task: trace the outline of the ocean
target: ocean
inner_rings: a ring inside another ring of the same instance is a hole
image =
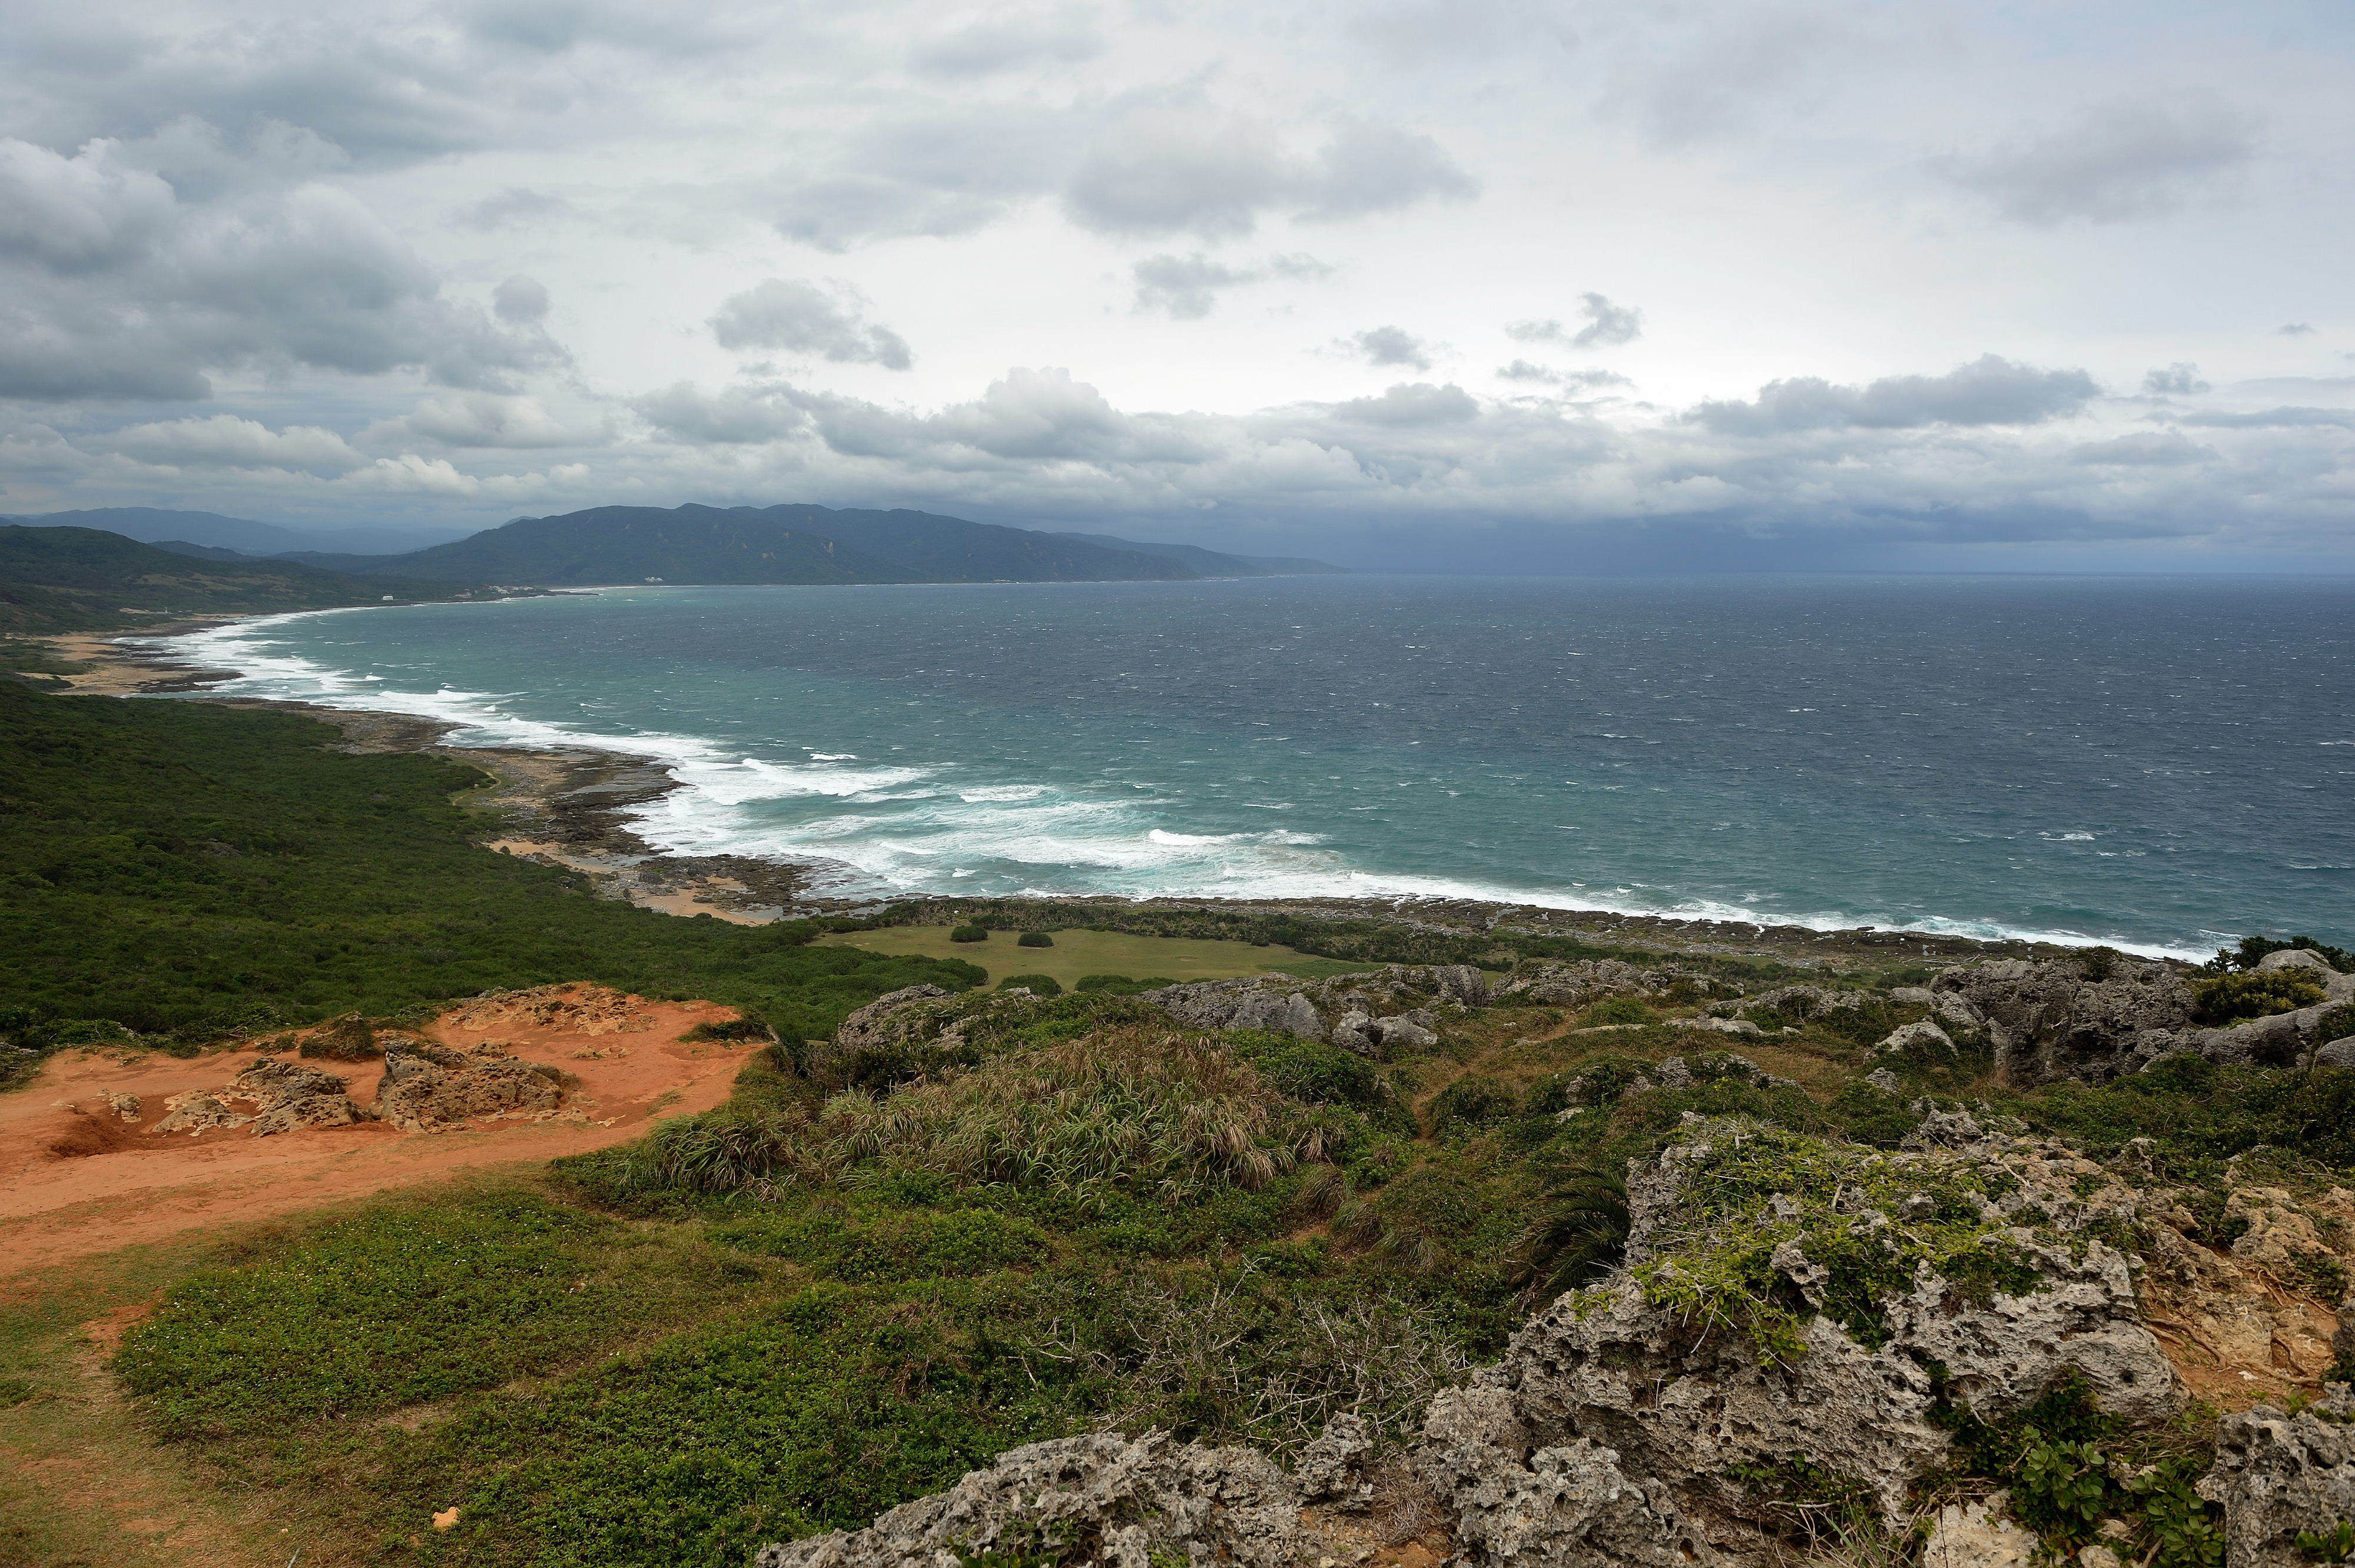
[[[2260,580],[1744,576],[1510,580],[1346,577],[1198,582],[837,587],[630,587],[493,603],[394,607],[271,617],[171,640],[180,654],[245,673],[221,691],[433,716],[462,725],[455,744],[586,744],[660,758],[685,786],[644,810],[634,830],[667,852],[764,856],[823,865],[840,893],[1464,896],[1621,912],[2083,942],[2196,957],[2254,930],[2355,944],[2355,581]]]

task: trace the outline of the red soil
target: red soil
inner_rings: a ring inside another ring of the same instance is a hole
[[[379,1122],[254,1137],[245,1126],[153,1136],[171,1094],[219,1088],[265,1052],[250,1048],[186,1060],[102,1049],[56,1057],[29,1086],[0,1098],[0,1274],[16,1274],[206,1228],[282,1215],[468,1171],[579,1153],[638,1137],[656,1116],[705,1111],[723,1102],[751,1045],[730,1041],[683,1042],[679,1037],[698,1023],[729,1021],[735,1011],[713,1003],[650,1003],[584,985],[460,1004],[423,1032],[452,1047],[498,1040],[518,1059],[558,1066],[582,1082],[549,1119],[485,1119],[436,1134],[404,1133]],[[348,1079],[356,1101],[373,1103],[380,1063],[310,1062]],[[137,1119],[126,1120],[109,1104],[108,1095],[137,1095]],[[292,1038],[272,1042],[278,1055],[293,1054]]]

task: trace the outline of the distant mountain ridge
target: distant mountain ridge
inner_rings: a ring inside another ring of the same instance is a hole
[[[1144,542],[1100,534],[1064,532],[1052,536],[1108,548],[1157,555],[1186,564],[1201,577],[1243,577],[1347,574],[1348,569],[1309,558],[1241,556],[1188,545]]]
[[[165,547],[176,543],[231,549],[248,557],[271,558],[307,551],[342,551],[374,555],[401,553],[466,537],[475,530],[421,525],[349,525],[294,528],[206,512],[141,507],[117,507],[67,511],[28,516],[0,516],[0,522],[36,527],[76,527],[109,532],[136,541]]]
[[[196,558],[101,530],[66,526],[0,525],[0,635],[36,635],[133,628],[174,615],[272,613],[472,596],[470,587],[452,582],[421,582],[379,575],[364,579],[291,561],[220,557],[214,549]]]
[[[590,586],[645,582],[730,584],[1146,581],[1269,575],[1277,564],[1178,546],[1148,546],[1103,536],[1053,534],[909,510],[833,509],[812,505],[719,507],[690,504],[676,507],[606,507],[549,517],[524,517],[459,541],[399,556],[375,559],[306,554],[294,558],[355,573],[552,586]],[[1338,571],[1323,563],[1301,563],[1305,570]]]
[[[1341,572],[1344,569],[1312,560],[1238,556],[1188,545],[1153,543],[1099,534],[1039,531],[911,510],[834,509],[807,504],[721,507],[693,504],[674,507],[602,507],[551,517],[517,518],[502,526],[394,554],[319,548],[392,536],[392,528],[303,531],[207,513],[123,508],[5,520],[33,528],[95,528],[187,557],[215,561],[274,560],[357,576],[553,587],[660,582],[730,584],[1166,581]]]

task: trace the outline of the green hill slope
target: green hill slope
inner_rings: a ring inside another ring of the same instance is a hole
[[[56,697],[0,680],[0,1036],[20,1045],[105,1037],[112,1026],[188,1034],[357,1008],[378,1015],[481,989],[587,978],[646,994],[693,995],[763,1008],[794,1038],[828,1031],[844,1013],[883,991],[924,980],[961,987],[980,976],[971,966],[805,945],[815,931],[805,923],[751,927],[664,915],[591,895],[571,874],[477,847],[485,822],[452,799],[484,777],[457,763],[421,754],[344,755],[333,727],[308,719],[190,702]],[[20,1059],[0,1049],[0,1079]]]
[[[263,560],[220,560],[194,558],[93,528],[0,525],[0,634],[18,635],[120,629],[169,614],[266,613],[452,597],[453,583],[421,583],[390,575],[365,579],[297,563]]]

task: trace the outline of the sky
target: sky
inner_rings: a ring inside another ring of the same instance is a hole
[[[1526,4],[1507,0],[1364,4],[730,5],[524,0],[409,5],[101,0],[22,12],[0,36],[0,514],[151,505],[304,524],[479,526],[609,504],[907,506],[982,519],[1439,571],[1630,565],[2355,570],[2355,11],[2335,3]]]

